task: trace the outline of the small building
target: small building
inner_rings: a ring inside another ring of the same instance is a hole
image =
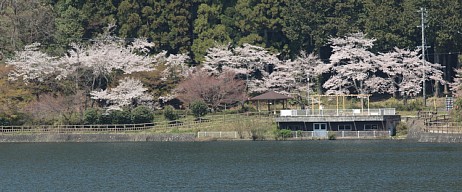
[[[271,105],[276,106],[276,103],[282,103],[282,108],[285,109],[287,105],[287,100],[292,98],[290,97],[273,91],[269,91],[260,95],[250,98],[249,101],[257,103],[256,104],[257,110],[260,111],[260,104],[262,103],[267,105],[267,110],[269,111],[276,110],[275,108],[271,109]]]
[[[320,135],[327,135],[327,131],[332,131],[336,132],[341,131],[388,131],[390,135],[394,135],[397,125],[401,120],[400,115],[397,115],[395,108],[388,108],[370,109],[370,107],[357,109],[339,109],[338,104],[336,109],[327,109],[319,102],[317,107],[313,106],[311,109],[299,110],[281,110],[279,115],[275,120],[280,129],[286,129],[294,131],[305,131],[324,132],[325,134]]]

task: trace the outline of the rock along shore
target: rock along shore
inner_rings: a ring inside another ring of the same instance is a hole
[[[118,134],[114,133],[110,134],[107,133],[103,134],[73,134],[68,134],[0,134],[0,142],[148,142],[152,141],[157,142],[171,141],[180,142],[186,142],[195,141],[195,134],[173,134],[169,133],[161,134]]]

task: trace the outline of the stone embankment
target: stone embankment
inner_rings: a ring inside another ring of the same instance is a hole
[[[178,142],[189,141],[195,141],[195,134],[115,134],[117,133],[110,134],[107,133],[103,134],[0,134],[0,142],[133,142],[152,141],[156,141],[160,142],[165,141],[174,141]]]
[[[462,134],[448,133],[431,133],[422,131],[425,126],[423,121],[422,119],[414,118],[410,118],[406,120],[407,127],[409,127],[407,138],[407,139],[419,142],[425,142],[444,143],[462,143]]]

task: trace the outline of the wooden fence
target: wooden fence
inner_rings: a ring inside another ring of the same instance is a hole
[[[0,133],[84,133],[89,132],[87,133],[94,132],[118,132],[137,131],[150,129],[156,126],[152,123],[145,124],[125,124],[91,125],[46,125],[24,126],[0,126]]]
[[[426,115],[421,118],[424,118],[424,123],[423,132],[436,133],[458,134],[462,133],[462,122],[454,122],[450,121],[452,120],[449,115],[439,115],[435,113],[426,113],[432,115]]]
[[[426,125],[423,130],[424,132],[437,133],[459,134],[462,133],[462,122],[427,122]]]
[[[131,132],[151,130],[154,131],[159,130],[168,131],[173,129],[184,130],[199,129],[203,130],[214,129],[217,127],[230,123],[240,125],[248,120],[255,124],[262,123],[274,122],[274,118],[271,114],[265,113],[241,113],[239,114],[210,115],[201,119],[180,119],[176,121],[166,121],[142,124],[122,124],[88,125],[43,125],[21,126],[0,126],[0,134],[25,133],[112,133]]]

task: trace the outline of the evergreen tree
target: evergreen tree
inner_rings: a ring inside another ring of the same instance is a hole
[[[221,24],[220,13],[221,15],[222,5],[220,4],[216,4],[208,5],[204,3],[199,6],[197,13],[197,18],[194,23],[194,33],[195,37],[194,41],[192,45],[192,51],[195,57],[195,62],[200,62],[204,61],[204,57],[207,50],[217,44],[225,44],[231,42],[231,38],[228,33],[225,25]]]
[[[284,24],[284,20],[282,17],[282,12],[284,5],[283,0],[268,0],[264,1],[256,0],[238,0],[235,7],[236,15],[235,24],[241,34],[240,38],[235,40],[240,45],[247,43],[270,48],[276,50],[281,50],[287,47],[287,39],[282,32],[282,28]]]

